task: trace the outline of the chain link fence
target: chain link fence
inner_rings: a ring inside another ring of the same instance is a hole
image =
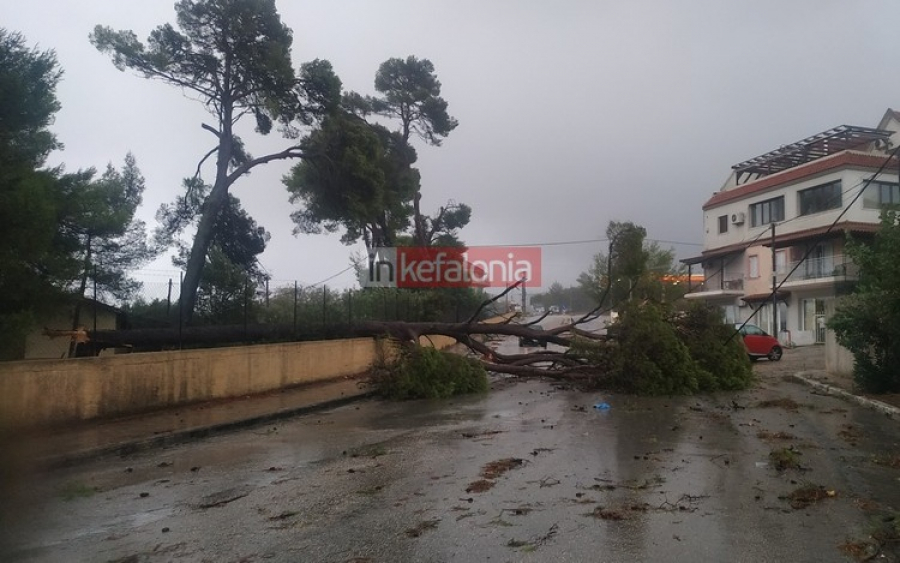
[[[249,344],[259,342],[267,342],[340,338],[352,335],[354,325],[366,321],[457,322],[468,320],[489,296],[477,289],[403,289],[383,288],[349,289],[325,285],[305,286],[298,281],[266,280],[255,283],[246,280],[223,287],[201,287],[189,326],[184,324],[180,300],[182,279],[180,275],[138,272],[141,284],[129,299],[116,302],[89,286],[84,299],[59,308],[58,314],[44,320],[27,336],[23,357],[28,359],[72,357],[114,353],[113,346],[104,346],[102,336],[106,330],[128,330],[135,338],[129,345],[133,351]],[[496,314],[497,310],[489,309],[484,315]]]

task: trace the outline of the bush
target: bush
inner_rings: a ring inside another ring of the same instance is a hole
[[[699,378],[700,391],[737,390],[748,388],[753,380],[752,367],[739,335],[735,336],[733,327],[722,323],[720,309],[696,302],[673,319],[679,339],[685,344],[692,358],[704,372],[703,377]]]
[[[613,385],[628,392],[646,395],[691,394],[700,390],[700,380],[707,380],[710,376],[693,360],[688,349],[676,334],[675,326],[665,320],[661,310],[656,305],[645,304],[630,304],[622,310],[617,324],[618,346],[612,356],[612,367],[610,374]]]
[[[412,346],[402,350],[398,358],[380,371],[374,380],[380,393],[385,397],[396,400],[402,400],[422,398],[444,398],[456,395],[472,393],[482,393],[488,391],[488,380],[486,371],[477,361],[429,347]]]
[[[838,301],[835,313],[828,322],[828,327],[834,330],[838,342],[852,353],[855,361],[854,376],[857,383],[863,390],[875,393],[900,392],[900,287],[897,282],[900,278],[900,262],[896,259],[900,251],[900,209],[888,208],[882,212],[880,228],[871,241],[866,242],[849,240],[845,250],[859,269],[859,280],[852,293]]]
[[[854,379],[862,390],[872,393],[888,393],[900,391],[900,325],[900,298],[887,292],[860,294],[843,297],[837,307],[836,312],[827,325],[835,331],[838,341],[852,353],[854,358]]]
[[[586,358],[589,363],[597,368],[598,376],[593,381],[600,385],[611,386],[626,392],[645,395],[683,394],[744,389],[752,383],[752,368],[744,347],[738,338],[732,338],[732,330],[722,322],[720,312],[715,308],[700,304],[694,305],[683,312],[673,313],[662,306],[645,303],[628,305],[621,311],[620,319],[610,330],[613,340],[606,342],[577,341],[572,348],[573,354]]]

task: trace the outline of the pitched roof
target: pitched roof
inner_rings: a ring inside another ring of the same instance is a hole
[[[788,183],[819,174],[841,167],[857,167],[877,169],[884,165],[886,160],[885,156],[849,151],[845,151],[835,155],[823,158],[767,176],[732,189],[715,193],[702,207],[706,210],[733,201],[769,191]],[[896,166],[897,159],[893,156],[888,166]]]

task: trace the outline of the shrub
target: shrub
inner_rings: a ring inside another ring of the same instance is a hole
[[[703,371],[703,375],[698,381],[701,391],[738,390],[747,388],[753,381],[752,367],[739,335],[735,336],[733,328],[723,323],[719,309],[702,303],[694,303],[673,319],[679,339],[684,343],[693,359]]]
[[[700,381],[710,377],[692,358],[688,349],[676,334],[675,327],[667,321],[658,306],[648,303],[628,305],[622,310],[617,324],[618,346],[612,356],[610,375],[613,385],[628,392],[647,395],[678,394],[691,394],[700,390]]]
[[[375,379],[376,386],[381,394],[389,399],[400,400],[423,398],[443,398],[462,394],[487,392],[488,380],[486,371],[477,361],[429,347],[411,346],[402,349],[398,358],[380,370]]]
[[[900,209],[888,208],[882,212],[880,228],[871,241],[866,242],[850,239],[845,250],[859,269],[859,279],[852,294],[839,299],[835,313],[828,322],[828,327],[834,330],[838,342],[852,353],[855,361],[854,378],[861,388],[870,392],[879,393],[900,391],[900,337],[900,262],[896,259],[900,251]]]
[[[576,341],[570,352],[585,359],[599,372],[592,382],[598,385],[612,386],[627,392],[644,395],[687,394],[748,388],[753,379],[750,361],[740,340],[732,337],[732,329],[723,323],[718,309],[702,304],[693,304],[686,311],[674,313],[659,305],[644,303],[627,305],[621,312],[620,319],[609,331],[613,339],[607,342]]]

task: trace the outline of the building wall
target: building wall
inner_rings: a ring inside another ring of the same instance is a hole
[[[826,334],[825,347],[826,369],[828,372],[845,375],[852,375],[854,366],[854,360],[850,351],[838,344],[834,332],[829,330]],[[826,302],[826,316],[830,317],[834,314],[836,301]]]
[[[50,337],[43,334],[43,329],[72,330],[72,310],[64,310],[48,319],[43,320],[26,338],[26,343],[24,359],[61,359],[67,357],[71,339],[67,337]],[[96,307],[97,330],[113,330],[117,328],[117,315],[112,311],[103,307]],[[81,325],[92,331],[94,324],[94,307],[90,304],[84,304],[80,313]],[[106,350],[101,354],[106,355],[114,354],[114,350]]]
[[[776,234],[786,234],[829,225],[841,214],[842,208],[829,210],[800,217],[798,191],[838,180],[842,182],[841,186],[844,193],[842,203],[845,207],[857,193],[856,187],[861,188],[865,181],[873,175],[875,171],[850,168],[844,168],[811,177],[708,209],[704,211],[704,251],[732,245],[750,242],[758,237],[765,238],[770,230],[770,225],[751,227],[750,205],[781,196],[785,196],[785,219],[790,221],[776,226]],[[879,223],[879,210],[863,208],[863,198],[859,198],[841,220],[874,223]],[[886,170],[878,177],[880,181],[897,182],[897,170]],[[718,233],[718,218],[723,215],[728,215],[728,233]],[[735,225],[731,223],[731,216],[742,212],[745,216],[744,225]]]

